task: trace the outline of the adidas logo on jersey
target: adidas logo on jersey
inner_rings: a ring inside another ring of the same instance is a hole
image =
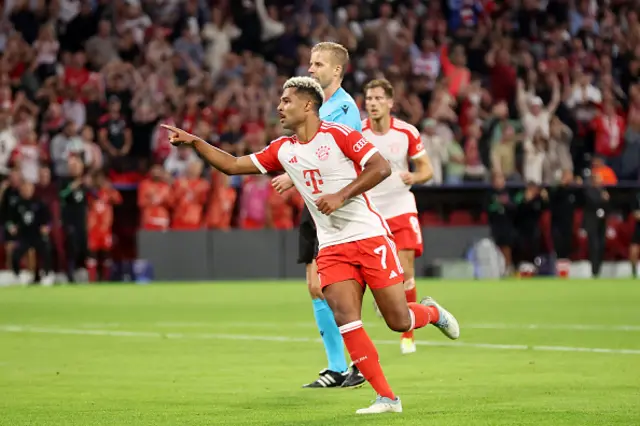
[[[297,158],[296,156],[292,156],[288,161],[289,164],[294,164],[298,163]]]
[[[389,279],[392,279],[398,277],[398,275],[395,270],[392,270],[390,274]]]

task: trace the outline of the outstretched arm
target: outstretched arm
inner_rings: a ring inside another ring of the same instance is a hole
[[[263,172],[254,164],[250,156],[235,157],[211,145],[204,140],[179,128],[164,124],[160,125],[173,133],[170,134],[170,142],[174,145],[186,144],[192,146],[201,157],[209,164],[215,168],[228,175],[259,174]]]

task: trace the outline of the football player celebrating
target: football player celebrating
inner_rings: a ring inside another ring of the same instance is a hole
[[[375,414],[389,412],[402,412],[401,402],[391,389],[381,368],[376,348],[363,327],[361,318],[362,300],[366,284],[370,288],[382,315],[391,330],[403,332],[433,324],[451,339],[459,338],[459,327],[455,317],[430,298],[419,303],[407,303],[403,285],[403,271],[387,223],[375,209],[365,193],[391,175],[390,164],[361,133],[342,125],[320,120],[319,111],[324,99],[323,89],[317,81],[308,77],[295,77],[285,82],[278,110],[284,128],[293,131],[294,136],[277,138],[265,149],[249,156],[235,157],[209,144],[204,140],[181,129],[164,125],[171,133],[170,140],[172,144],[189,144],[213,167],[228,175],[266,173],[280,171],[288,173],[310,212],[316,226],[320,250],[316,259],[322,293],[332,311],[351,358],[378,395],[372,406],[355,411],[359,414]]]

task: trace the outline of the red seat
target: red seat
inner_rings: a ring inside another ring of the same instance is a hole
[[[476,224],[470,212],[466,211],[453,211],[449,218],[449,224],[452,226],[471,226]]]
[[[443,220],[439,214],[431,211],[427,211],[420,214],[419,218],[420,222],[424,226],[444,226],[445,224]]]

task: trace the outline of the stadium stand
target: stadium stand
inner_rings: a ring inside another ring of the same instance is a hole
[[[343,86],[363,105],[362,86],[376,76],[390,79],[396,90],[395,115],[418,127],[437,172],[427,188],[415,188],[419,198],[434,191],[489,190],[492,175],[504,175],[509,187],[519,188],[524,184],[555,186],[565,170],[584,181],[598,173],[609,186],[619,183],[633,191],[640,176],[640,25],[633,1],[535,0],[496,2],[492,0],[400,1],[389,2],[352,0],[300,2],[255,0],[246,2],[190,0],[54,0],[48,1],[6,0],[0,11],[0,169],[5,190],[11,168],[49,194],[67,177],[67,157],[80,155],[89,171],[107,168],[111,182],[123,193],[124,203],[118,207],[114,227],[117,257],[134,258],[136,229],[230,229],[292,228],[300,208],[300,199],[274,195],[266,177],[232,178],[201,171],[199,161],[190,150],[172,147],[159,123],[173,124],[194,132],[231,153],[242,154],[258,150],[283,133],[275,114],[281,85],[288,76],[306,74],[311,45],[323,40],[340,41],[353,55]],[[463,201],[420,215],[427,225],[487,223],[484,211],[467,212]],[[54,224],[59,267],[64,264],[60,229]],[[623,220],[614,225],[631,233],[632,222]],[[52,178],[42,179],[42,167],[49,170]],[[54,211],[58,208],[55,197],[48,198]]]

